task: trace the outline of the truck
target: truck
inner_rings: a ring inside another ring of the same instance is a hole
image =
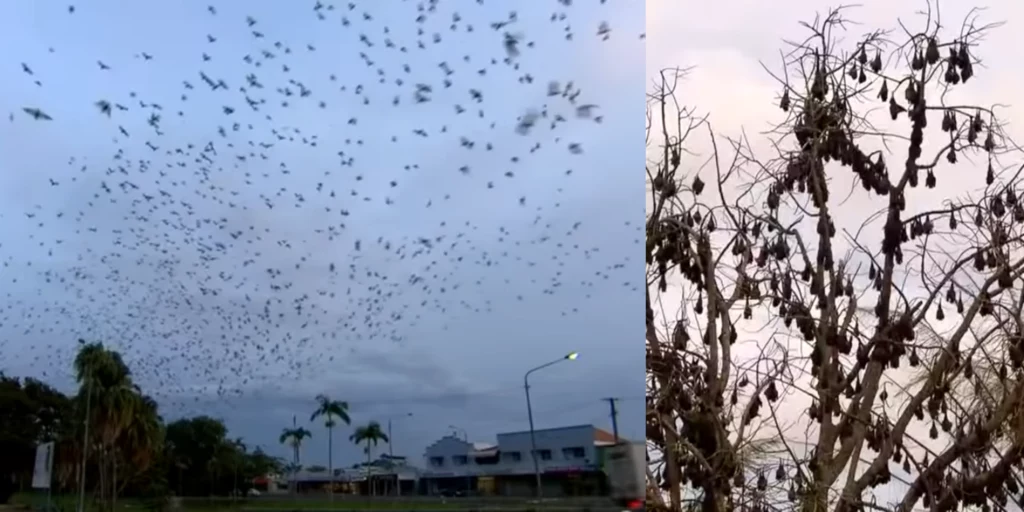
[[[646,493],[646,469],[647,463],[645,443],[641,442],[622,441],[606,449],[605,469],[608,479],[611,498],[619,505],[624,507],[628,510],[643,510]]]

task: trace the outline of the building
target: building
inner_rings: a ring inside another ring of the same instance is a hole
[[[262,493],[274,494],[286,492],[287,486],[287,478],[281,475],[272,473],[253,478],[252,483],[253,488]]]
[[[486,494],[509,495],[531,495],[535,492],[536,484],[529,431],[497,434],[497,444],[468,442],[451,435],[442,438],[428,447],[425,454],[426,469],[421,475],[420,491],[430,494],[459,491]],[[565,427],[534,430],[538,458],[537,463],[542,476],[544,496],[562,496],[603,494],[608,487],[602,470],[603,448],[614,444],[614,435],[590,424]]]
[[[488,453],[492,450],[497,450],[496,445],[484,443],[472,443],[449,434],[427,447],[425,455],[426,468],[422,475],[421,492],[432,495],[447,491],[466,491],[475,489],[478,478],[487,474]]]
[[[404,457],[383,455],[370,463],[359,463],[347,468],[334,468],[334,493],[348,494],[375,495],[379,496],[417,493],[421,470],[407,464]],[[296,481],[296,490],[301,493],[327,492],[331,482],[330,474],[325,468],[321,471],[303,470],[287,477],[289,481]]]

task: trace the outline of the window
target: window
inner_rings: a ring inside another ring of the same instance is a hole
[[[538,460],[544,461],[548,461],[552,459],[552,454],[551,450],[547,449],[540,449],[536,451]]]
[[[499,463],[499,457],[496,453],[495,455],[483,457],[474,457],[476,465],[493,465]]]
[[[442,457],[430,457],[430,465],[433,467],[442,467],[444,464],[444,458]]]
[[[464,466],[468,464],[468,457],[464,455],[456,455],[452,457],[454,465],[459,466]]]
[[[516,451],[511,451],[507,452],[502,452],[501,457],[504,461],[511,462],[518,462],[521,460],[521,456],[520,452]]]
[[[583,447],[568,447],[562,449],[563,456],[566,460],[581,459],[585,458],[585,451]]]

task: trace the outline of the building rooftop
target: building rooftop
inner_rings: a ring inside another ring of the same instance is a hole
[[[499,448],[496,446],[492,446],[484,449],[475,449],[471,451],[469,455],[475,457],[480,458],[484,458],[497,456],[499,452]]]
[[[452,439],[460,443],[468,443],[471,447],[471,455],[476,456],[487,456],[485,455],[476,455],[475,452],[486,452],[490,450],[496,449],[497,445],[493,443],[481,442],[468,442],[457,436],[452,434],[450,434],[440,438],[442,439],[431,444],[427,449],[446,439]]]
[[[594,432],[594,441],[595,445],[610,445],[615,443],[615,435],[606,430],[590,425],[573,425],[571,426],[541,429],[535,429],[534,433],[547,432],[553,432],[563,430],[586,428],[592,428]],[[507,432],[498,434],[498,436],[529,434],[529,430],[524,431]],[[620,436],[618,441],[629,442],[629,440]]]
[[[535,429],[534,433],[541,432],[552,432],[575,429],[592,429],[593,435],[593,445],[602,447],[614,445],[616,443],[614,434],[606,430],[594,426],[589,424],[541,429]],[[525,431],[507,432],[497,434],[499,443],[475,442],[466,443],[471,446],[468,455],[472,457],[481,458],[488,458],[498,456],[500,453],[500,439],[505,436],[529,434],[529,430]],[[465,443],[467,442],[454,435],[448,435],[427,447],[428,452],[437,444],[447,439],[455,440],[460,443]],[[618,441],[625,442],[629,442],[629,440],[620,437]]]
[[[400,475],[402,479],[414,478],[422,472],[417,468],[405,465],[390,467],[371,465],[369,471],[370,476],[385,475]],[[334,480],[338,482],[353,482],[365,480],[367,473],[367,466],[352,468],[334,468],[335,475]],[[284,480],[303,482],[323,482],[331,480],[330,474],[327,470],[312,472],[305,469],[293,475],[284,475]]]
[[[595,427],[594,430],[595,436],[594,440],[596,445],[599,443],[604,444],[615,444],[615,435],[605,430]],[[628,442],[628,440],[620,436],[618,441],[623,441]]]

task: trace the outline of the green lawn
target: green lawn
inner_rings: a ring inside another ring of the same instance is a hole
[[[182,501],[182,512],[290,512],[388,510],[416,511],[420,512],[461,510],[524,511],[532,509],[555,512],[582,509],[571,502],[551,502],[539,504],[528,503],[524,500],[506,499],[465,499],[455,498],[444,500],[439,498],[423,497],[390,498],[384,497],[374,499],[360,496],[337,496],[333,502],[326,499],[296,499],[278,498],[241,500],[235,503],[229,498],[187,498]],[[40,510],[47,500],[45,494],[16,494],[11,504],[31,506]],[[51,497],[51,502],[59,512],[75,512],[77,505],[77,495],[60,495]],[[126,498],[118,501],[117,512],[143,512],[145,508],[139,499]],[[99,512],[97,507],[92,506],[87,497],[87,512]]]
[[[443,503],[439,501],[426,499],[420,500],[399,501],[345,498],[332,502],[325,500],[308,500],[250,501],[244,504],[218,503],[206,503],[184,504],[183,510],[187,512],[217,512],[230,511],[245,512],[250,511],[259,512],[320,511],[371,510],[461,510],[465,508],[465,504],[453,503]]]
[[[40,508],[45,506],[47,498],[45,493],[17,493],[11,498],[10,503],[17,506],[30,506],[34,508]],[[77,507],[77,496],[73,495],[55,495],[50,498],[51,505],[66,512],[74,512]]]

